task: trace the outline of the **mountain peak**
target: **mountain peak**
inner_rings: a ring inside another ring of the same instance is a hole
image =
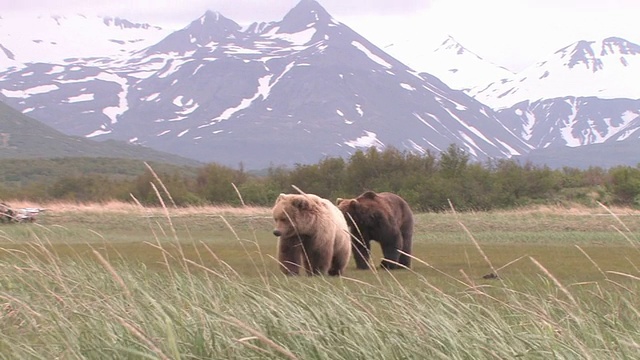
[[[222,14],[216,11],[208,10],[203,14],[203,15],[196,20],[196,21],[200,21],[201,23],[210,22],[216,22],[221,20],[222,19],[226,19]]]
[[[164,53],[173,52],[184,53],[195,49],[199,47],[205,47],[212,43],[223,42],[229,39],[236,38],[241,32],[241,26],[232,20],[228,19],[218,12],[208,10],[200,17],[192,22],[186,27],[171,34],[160,42],[152,46],[145,51],[148,53]]]
[[[318,25],[330,23],[334,21],[330,14],[315,0],[300,0],[298,4],[285,15],[280,25],[280,32],[291,33],[295,33],[303,31],[311,27],[318,27]]]
[[[213,40],[226,38],[231,34],[235,33],[241,30],[241,27],[234,21],[223,16],[221,13],[208,10],[204,14],[186,27],[193,36],[198,39],[199,44],[202,37],[207,40]]]
[[[428,72],[436,76],[448,86],[453,89],[464,90],[483,85],[496,79],[501,79],[512,75],[511,71],[485,60],[476,54],[466,48],[452,37],[448,35],[433,52],[424,59],[425,64],[429,65]]]
[[[457,55],[461,55],[468,54],[477,59],[484,61],[480,56],[471,51],[466,48],[451,36],[449,34],[446,39],[442,43],[435,51],[436,52],[451,53]]]
[[[126,19],[118,17],[111,17],[107,16],[102,18],[105,25],[118,27],[122,29],[147,29],[152,26],[147,23],[134,23]],[[162,29],[157,27],[155,28]]]
[[[460,55],[464,53],[464,52],[468,50],[465,48],[451,36],[449,35],[436,50],[437,51],[448,50],[452,50],[456,52],[456,53]]]
[[[601,57],[609,54],[634,55],[640,54],[640,45],[633,43],[621,38],[617,37],[610,37],[602,40],[602,46]]]
[[[581,40],[556,52],[561,58],[566,60],[565,65],[571,68],[583,65],[594,72],[602,70],[604,65],[604,58],[610,55],[620,56],[620,61],[626,66],[628,60],[623,57],[626,55],[636,55],[640,54],[640,46],[618,37],[609,37],[601,41],[600,48],[598,50],[597,41],[593,41]]]
[[[564,57],[567,61],[566,65],[570,68],[573,68],[582,64],[594,72],[602,69],[602,64],[601,60],[597,58],[592,46],[596,41],[592,41],[581,40],[570,46],[566,47],[560,50],[563,59]]]

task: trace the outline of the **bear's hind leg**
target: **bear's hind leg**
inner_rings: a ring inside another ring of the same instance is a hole
[[[402,230],[403,245],[401,250],[405,253],[400,255],[399,259],[399,263],[404,266],[408,268],[411,266],[411,259],[410,255],[412,254],[412,234],[413,230],[412,228],[413,224],[412,221],[409,225],[405,226]]]
[[[328,275],[333,276],[341,276],[348,263],[349,259],[349,256],[344,256],[344,254],[337,254],[339,255],[334,255],[331,264],[331,266],[328,272]]]

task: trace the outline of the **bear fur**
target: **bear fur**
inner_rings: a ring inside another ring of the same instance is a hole
[[[312,194],[280,194],[275,203],[272,212],[275,223],[274,235],[279,237],[278,248],[278,257],[283,273],[290,275],[298,275],[301,267],[305,270],[308,275],[323,275],[338,276],[342,275],[347,266],[351,256],[351,243],[348,225],[342,213],[331,201]]]
[[[368,191],[353,199],[338,199],[337,203],[349,225],[352,236],[353,252],[357,269],[368,269],[370,264],[371,240],[379,242],[383,253],[382,267],[388,269],[409,268],[411,264],[412,241],[414,222],[412,211],[406,201],[398,195],[388,192],[376,193],[372,191]],[[401,254],[400,250],[406,254]]]

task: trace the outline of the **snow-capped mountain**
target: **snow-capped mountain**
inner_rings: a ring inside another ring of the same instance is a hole
[[[415,40],[399,39],[382,47],[385,51],[418,72],[425,72],[437,77],[453,89],[466,91],[475,87],[485,85],[494,81],[511,77],[515,74],[504,67],[494,64],[471,51],[455,40],[452,36],[448,35],[435,46],[427,42],[419,43]]]
[[[468,94],[495,109],[505,109],[523,101],[533,102],[546,99],[573,97],[597,97],[603,99],[614,99],[619,98],[640,99],[640,87],[636,79],[640,79],[640,46],[621,38],[610,37],[600,41],[580,41],[559,50],[549,58],[534,65],[505,80],[497,80],[485,86],[472,89]]]
[[[506,68],[494,64],[482,58],[464,47],[453,38],[449,36],[446,40],[430,54],[425,59],[423,69],[427,72],[437,77],[449,86],[454,89],[467,91],[475,87],[480,86],[499,79],[507,79],[515,74]]]
[[[202,161],[257,168],[275,164],[311,163],[327,156],[346,156],[358,149],[389,146],[417,152],[442,151],[455,142],[476,159],[502,158],[525,153],[531,148],[503,125],[491,109],[461,92],[453,90],[431,75],[414,71],[333,18],[315,0],[301,0],[281,21],[255,24],[243,29],[238,24],[216,12],[208,12],[181,30],[172,33],[153,45],[121,57],[78,58],[65,61],[34,63],[0,73],[0,98],[26,114],[66,133],[98,139],[120,139]]]
[[[640,46],[620,38],[611,37],[599,42],[589,41],[580,41],[559,50],[551,57],[530,67],[506,80],[494,82],[482,89],[473,89],[468,92],[477,99],[495,107],[502,122],[535,149],[566,147],[577,147],[586,145],[640,140],[640,90],[635,79],[640,79]],[[605,148],[613,149],[613,145]]]
[[[144,48],[157,42],[169,34],[170,30],[147,24],[136,23],[116,17],[105,17],[80,15],[58,16],[35,16],[5,17],[0,16],[0,69],[5,69],[11,66],[20,66],[24,63],[44,62],[59,63],[71,58],[81,58],[111,56],[128,53],[134,50]]]

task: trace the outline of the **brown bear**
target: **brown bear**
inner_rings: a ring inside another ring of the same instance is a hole
[[[356,263],[357,269],[368,269],[371,248],[369,243],[373,240],[380,242],[383,254],[382,267],[388,269],[409,268],[411,263],[412,239],[414,222],[412,211],[406,201],[398,195],[388,192],[376,193],[372,191],[366,191],[355,199],[337,199],[338,207],[343,213],[349,225],[352,236],[353,252]]]
[[[276,201],[272,211],[275,224],[274,235],[279,237],[278,250],[278,257],[283,273],[290,275],[298,275],[302,266],[308,275],[323,275],[338,276],[342,275],[351,257],[351,243],[348,225],[342,213],[331,201],[312,194],[280,194]]]

